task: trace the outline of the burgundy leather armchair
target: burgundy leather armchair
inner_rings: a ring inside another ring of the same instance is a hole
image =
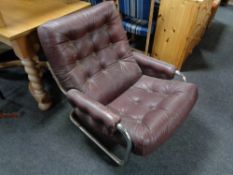
[[[120,16],[113,2],[105,2],[91,8],[57,19],[49,22],[39,27],[38,32],[41,43],[49,62],[49,66],[55,79],[73,107],[74,109],[70,116],[72,122],[77,126],[106,153],[117,163],[121,165],[128,159],[128,156],[131,151],[142,156],[150,153],[168,139],[186,118],[193,106],[197,98],[197,87],[193,84],[175,80],[171,80],[176,74],[181,75],[185,81],[185,77],[173,66],[136,52],[132,51],[128,43],[126,34],[122,27]],[[122,160],[108,150],[99,140],[122,145],[126,147],[126,154],[123,160]]]

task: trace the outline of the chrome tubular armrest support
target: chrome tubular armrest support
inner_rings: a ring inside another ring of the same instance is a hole
[[[121,166],[125,164],[127,161],[131,152],[132,146],[131,138],[127,131],[120,123],[118,124],[117,125],[117,129],[123,136],[126,142],[127,146],[126,151],[126,155],[125,153],[124,159],[121,159],[117,156],[111,152],[99,141],[90,133],[76,120],[75,120],[73,116],[74,114],[73,110],[70,115],[70,119],[72,123],[76,126],[91,140],[105,153],[116,163]]]
[[[130,153],[131,153],[132,147],[132,141],[130,136],[127,130],[123,127],[121,123],[118,123],[117,126],[118,131],[122,134],[126,142],[127,147],[126,148],[126,153],[123,161],[122,159],[121,162],[118,164],[123,165],[128,161]]]
[[[182,73],[178,70],[176,70],[175,73],[175,75],[179,76],[180,77],[181,77],[184,82],[187,82],[187,79],[183,73]]]
[[[49,70],[57,85],[61,91],[65,96],[66,92],[67,91],[65,91],[60,83],[55,75],[55,74],[52,69],[48,61],[47,60],[46,64]]]

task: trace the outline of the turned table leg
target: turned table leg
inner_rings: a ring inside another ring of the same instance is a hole
[[[1,13],[0,11],[0,27],[4,27],[5,26],[5,22]]]
[[[33,50],[31,42],[30,44],[26,36],[24,36],[12,41],[12,46],[16,55],[20,58],[21,62],[24,67],[25,72],[28,74],[29,84],[29,89],[32,95],[37,102],[38,103],[38,107],[42,110],[46,110],[50,108],[52,103],[45,90],[44,89],[42,79],[42,75],[41,71],[38,67],[37,65],[36,56]]]

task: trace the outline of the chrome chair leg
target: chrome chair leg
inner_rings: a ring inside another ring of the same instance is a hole
[[[123,159],[121,159],[117,156],[111,152],[102,144],[89,132],[77,121],[75,120],[73,114],[74,116],[74,111],[72,111],[70,115],[70,119],[72,123],[76,126],[91,140],[105,153],[117,164],[121,166],[122,166],[128,161],[130,153],[131,153],[132,145],[131,137],[130,136],[127,131],[120,123],[117,125],[117,129],[123,136],[125,140],[127,145],[126,150],[126,151],[125,155]]]
[[[182,73],[178,70],[176,70],[175,73],[175,75],[180,76],[184,82],[187,82],[187,79],[183,73]]]

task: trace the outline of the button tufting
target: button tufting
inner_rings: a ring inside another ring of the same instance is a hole
[[[125,113],[126,111],[126,109],[125,108],[121,108],[119,111],[121,112],[119,113]]]
[[[102,69],[102,73],[106,74],[107,73],[105,69]]]
[[[87,80],[89,83],[93,82],[93,81],[92,77],[88,77],[90,78],[87,78]]]
[[[94,57],[98,56],[97,55],[96,52],[93,52],[92,55]]]
[[[153,89],[151,89],[148,87],[149,88],[145,90],[149,93],[154,93]]]
[[[86,72],[86,76],[88,80],[91,76],[91,73],[90,72]]]
[[[104,63],[105,62],[100,61],[100,63],[99,64],[101,69],[106,67]]]
[[[151,105],[148,107],[152,110],[153,110],[157,107],[155,105]]]
[[[117,54],[119,58],[122,58],[124,54],[123,53],[118,51]]]
[[[134,104],[138,105],[140,101],[134,101]]]
[[[133,101],[136,103],[139,103],[140,101],[139,97],[133,97]]]
[[[113,43],[111,41],[109,44],[110,49],[111,48],[113,48]]]

